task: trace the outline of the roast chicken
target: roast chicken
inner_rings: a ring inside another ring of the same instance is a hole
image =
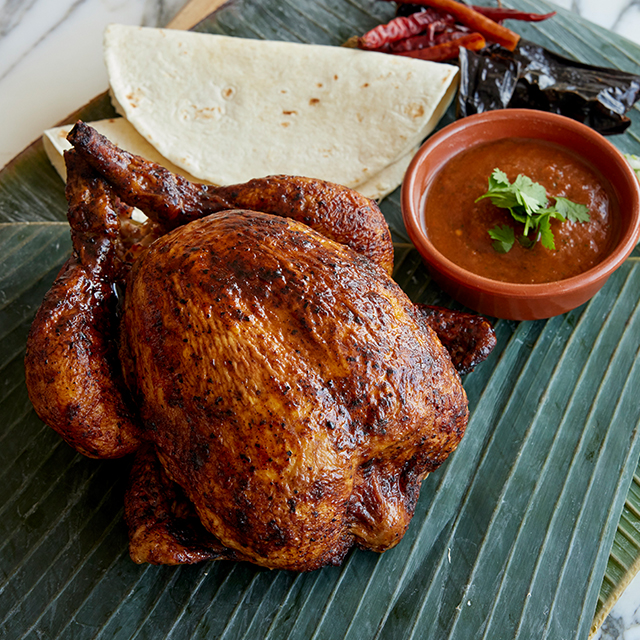
[[[394,251],[387,224],[375,203],[344,187],[300,177],[274,176],[227,188],[194,184],[116,147],[82,122],[68,136],[74,148],[66,153],[68,214],[74,251],[46,296],[30,331],[25,362],[28,393],[39,416],[82,454],[100,459],[136,453],[124,505],[134,561],[173,564],[221,558],[250,562],[269,568],[306,571],[341,562],[353,546],[380,552],[395,546],[408,528],[424,477],[438,467],[461,441],[469,417],[461,376],[486,357],[496,341],[489,323],[478,316],[413,304],[390,276]],[[149,216],[145,223],[133,222],[132,206]]]

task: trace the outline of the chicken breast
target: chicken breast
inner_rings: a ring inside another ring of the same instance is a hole
[[[417,317],[412,303],[380,267],[353,251],[292,220],[249,211],[235,210],[197,220],[159,239],[134,266],[129,278],[122,327],[121,354],[127,382],[139,405],[146,438],[152,441],[164,469],[192,502],[204,527],[229,549],[252,562],[274,568],[308,570],[340,561],[354,544],[381,552],[399,542],[412,516],[422,478],[441,463],[460,441],[467,421],[467,400],[451,359],[433,332]]]

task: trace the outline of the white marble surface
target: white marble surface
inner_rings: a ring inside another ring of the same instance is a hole
[[[0,124],[0,168],[47,129],[108,88],[108,82],[102,59],[102,33],[105,26],[112,22],[164,27],[187,0],[3,0],[0,4]]]
[[[1,0],[0,5],[0,134],[0,168],[49,127],[107,88],[107,79],[102,60],[101,44],[103,27],[112,22],[164,26],[184,4],[186,0]],[[557,4],[630,39],[640,42],[640,1],[633,0],[557,0]],[[596,640],[640,640],[640,576],[631,583],[597,635]]]
[[[640,640],[640,572],[626,589],[612,610],[602,626],[594,636],[594,640]]]

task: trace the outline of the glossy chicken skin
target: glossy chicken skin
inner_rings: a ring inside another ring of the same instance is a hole
[[[33,324],[26,362],[29,393],[39,415],[79,450],[100,457],[122,454],[139,447],[125,509],[134,561],[176,564],[212,558],[244,559],[269,568],[308,570],[340,562],[353,545],[381,552],[395,545],[407,530],[424,476],[439,466],[461,440],[468,419],[467,402],[460,378],[445,347],[429,325],[439,326],[430,311],[415,306],[387,274],[386,259],[372,260],[295,219],[237,208],[196,219],[161,236],[147,248],[132,251],[121,226],[118,238],[113,220],[126,220],[127,209],[119,204],[114,193],[138,206],[151,191],[155,224],[148,227],[151,239],[175,223],[175,180],[155,166],[136,158],[128,179],[118,161],[120,151],[91,134],[96,146],[69,153],[69,200],[81,202],[82,216],[70,214],[75,250],[69,269],[80,263],[90,288],[108,297],[109,286],[128,273],[119,336],[114,333],[115,312],[106,305],[91,306],[61,274]],[[449,338],[458,344],[464,337],[472,356],[457,359],[467,367],[484,358],[495,342],[489,324],[460,315],[465,331],[449,330]],[[297,214],[329,227],[326,203],[313,208],[313,194],[333,188],[298,178],[277,177],[286,194],[301,192]],[[94,327],[86,345],[75,339],[50,320],[58,308]],[[345,208],[341,214],[353,228],[374,226],[365,236],[385,238],[377,217]],[[88,407],[79,386],[88,360],[97,386],[107,391]],[[92,248],[97,242],[110,258],[102,263]],[[50,382],[54,369],[64,371],[63,383]],[[117,445],[100,444],[103,427]],[[76,235],[88,219],[94,235]],[[95,414],[110,414],[111,422],[92,423]],[[75,421],[71,407],[83,407],[83,421]],[[204,188],[186,185],[180,193],[199,193]],[[266,179],[267,202],[278,201]],[[43,405],[55,402],[60,407],[54,416]],[[130,271],[127,259],[137,254]],[[126,385],[117,367],[118,355]],[[337,223],[338,235],[347,223]]]
[[[399,288],[369,260],[291,220],[245,211],[230,211],[196,221],[159,239],[134,266],[125,303],[122,343],[127,379],[162,464],[196,507],[203,525],[227,546],[261,565],[291,569],[314,568],[341,558],[354,543],[381,551],[399,540],[410,521],[412,500],[424,475],[438,466],[460,440],[467,420],[466,400],[460,381],[442,344],[415,320],[413,306]]]

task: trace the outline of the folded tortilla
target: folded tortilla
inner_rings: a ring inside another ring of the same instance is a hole
[[[156,163],[194,182],[211,183],[210,181],[199,179],[177,166],[164,157],[136,131],[134,127],[123,117],[100,120],[88,123],[100,133],[105,136],[118,147]],[[397,188],[402,181],[405,172],[411,160],[417,151],[417,146],[407,154],[388,166],[379,173],[357,187],[358,192],[372,199],[379,200]],[[64,151],[70,149],[72,145],[65,139],[74,125],[70,124],[49,129],[43,133],[43,142],[44,148],[50,161],[63,180],[66,180],[66,169],[64,161]]]
[[[415,149],[439,121],[455,93],[457,70],[454,66],[347,48],[247,39],[162,29],[112,25],[105,32],[105,59],[115,107],[166,160],[200,180],[216,184],[232,184],[271,174],[301,175],[327,180],[372,193],[371,197],[380,197],[381,189],[387,193],[398,185]]]

